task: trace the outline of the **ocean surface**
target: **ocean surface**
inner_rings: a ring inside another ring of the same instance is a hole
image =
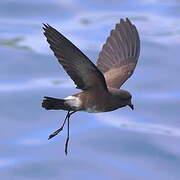
[[[101,0],[38,0],[0,0],[0,130],[0,177],[4,180],[75,180],[90,180],[94,179],[101,180],[180,180],[180,174],[180,0],[113,0],[109,1]],[[134,111],[127,107],[111,112],[94,114],[82,112],[72,115],[70,123],[70,136],[68,156],[64,154],[64,147],[66,136],[66,129],[50,141],[46,138],[61,125],[67,112],[62,111],[47,111],[40,107],[44,95],[62,98],[72,94],[78,92],[73,82],[58,63],[50,49],[42,32],[42,23],[47,23],[55,27],[76,45],[95,63],[102,46],[111,30],[120,19],[125,17],[129,18],[136,26],[139,32],[141,41],[141,50],[139,62],[133,76],[121,87],[131,92],[133,96]]]

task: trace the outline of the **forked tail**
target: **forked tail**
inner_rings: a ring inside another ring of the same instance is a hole
[[[46,109],[47,110],[54,110],[52,109],[57,110],[61,109],[64,110],[68,110],[68,108],[65,104],[64,102],[66,101],[63,99],[59,99],[51,97],[49,97],[45,96],[42,103],[42,107]]]

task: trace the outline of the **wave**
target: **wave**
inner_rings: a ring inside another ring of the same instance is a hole
[[[97,114],[95,115],[98,120],[102,121],[106,124],[107,124],[116,128],[127,129],[127,130],[139,132],[144,133],[154,134],[170,136],[180,137],[180,128],[172,127],[164,125],[159,124],[145,123],[141,123],[134,120],[136,119],[131,119],[128,117],[120,117],[115,115],[105,114]]]

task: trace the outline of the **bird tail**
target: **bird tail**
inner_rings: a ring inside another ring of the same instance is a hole
[[[63,99],[59,99],[51,97],[49,97],[45,96],[42,103],[42,107],[46,109],[47,110],[54,110],[52,109],[56,110],[60,110],[60,109],[64,110],[68,110],[68,108],[65,104],[64,102],[66,101]]]

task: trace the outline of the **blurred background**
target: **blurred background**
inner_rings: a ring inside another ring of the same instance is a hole
[[[0,136],[0,179],[27,180],[42,179],[53,180],[62,179],[69,180],[73,179],[104,180],[120,179],[125,180],[180,180],[180,109],[180,85],[179,81],[180,73],[180,61],[179,57],[180,41],[180,0],[113,0],[109,1],[101,0],[41,0],[37,1],[31,0],[0,0],[0,7]],[[81,112],[73,115],[71,119],[70,130],[69,155],[65,157],[64,148],[66,136],[66,129],[56,137],[48,141],[48,136],[61,125],[66,113],[62,111],[46,111],[40,107],[44,95],[62,98],[78,91],[73,82],[66,74],[53,55],[45,38],[42,33],[42,23],[48,23],[56,28],[81,49],[95,63],[98,54],[110,31],[120,19],[125,17],[129,18],[136,26],[139,32],[141,41],[141,52],[138,65],[133,76],[125,84],[123,88],[131,92],[133,96],[134,112],[127,107],[108,113],[93,114]]]

